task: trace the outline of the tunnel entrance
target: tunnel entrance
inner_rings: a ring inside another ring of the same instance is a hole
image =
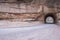
[[[57,19],[55,18],[57,18],[55,14],[51,13],[47,13],[49,14],[45,15],[44,19],[44,23],[53,24],[57,22]]]

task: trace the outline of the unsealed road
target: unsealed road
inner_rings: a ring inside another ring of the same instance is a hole
[[[54,24],[41,24],[43,25],[38,25],[29,27],[19,28],[0,28],[0,40],[60,40],[60,27]]]

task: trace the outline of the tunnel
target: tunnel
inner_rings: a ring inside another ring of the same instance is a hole
[[[44,18],[44,23],[53,24],[57,23],[57,17],[55,13],[49,13],[45,15]]]

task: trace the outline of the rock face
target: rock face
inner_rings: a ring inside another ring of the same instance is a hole
[[[37,19],[38,16],[40,16],[41,9],[42,9],[40,5],[36,4],[30,4],[28,5],[24,3],[19,3],[21,4],[15,3],[0,3],[0,16],[1,14],[0,19],[20,19],[21,20],[26,19],[33,20]],[[3,0],[2,2],[4,2]],[[9,0],[9,2],[10,2],[10,1]],[[14,2],[14,1],[13,0],[13,2]]]
[[[40,13],[18,13],[20,14],[14,13],[16,14],[10,13],[11,14],[7,13],[1,13],[0,16],[1,14],[0,19],[20,19],[22,21],[29,20],[41,20],[41,16],[42,17]],[[36,18],[38,17],[40,16],[40,18],[38,19]]]
[[[1,3],[0,8],[0,16],[1,14],[0,19],[20,19],[22,21],[27,20],[25,19],[32,20],[38,20],[43,21],[44,20],[44,16],[42,12],[42,5],[36,6],[38,5],[29,5],[19,4],[21,5],[14,4],[10,4],[6,3],[6,4]],[[44,7],[44,13],[47,14],[45,13],[50,13],[49,7],[48,9],[45,5]],[[52,11],[51,9],[51,12],[56,12],[54,10]]]
[[[42,5],[39,4],[40,2],[37,1],[37,0],[36,0],[36,2],[34,2],[31,4],[28,3],[27,5],[26,3],[13,3],[13,2],[16,2],[16,1],[14,1],[14,0],[12,1],[12,0],[9,1],[9,0],[5,2],[12,2],[12,3],[0,3],[0,19],[20,19],[21,21],[24,21],[25,20],[28,19],[28,20],[40,20],[43,21],[44,20],[44,17],[46,14],[48,14],[48,13],[56,13],[57,12],[55,8],[48,8],[46,5],[43,5],[43,7],[42,7]],[[2,2],[4,2],[3,0]],[[44,9],[42,9],[44,7]],[[44,12],[42,13],[42,12]],[[43,13],[45,13],[43,14]],[[1,2],[1,1],[0,1]],[[45,1],[44,1],[45,2]],[[45,14],[45,15],[44,15]]]
[[[13,13],[31,13],[38,12],[39,11],[40,13],[39,9],[41,9],[41,6],[39,5],[40,6],[36,5],[35,7],[35,4],[31,5],[27,5],[24,3],[19,4],[13,3],[0,3],[0,12],[4,12]]]

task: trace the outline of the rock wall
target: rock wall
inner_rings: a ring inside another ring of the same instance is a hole
[[[0,15],[0,19],[20,19],[21,21],[30,20],[35,20],[35,19],[39,20],[43,19],[40,13],[18,13],[20,14],[16,13],[15,14],[9,13],[0,13],[1,17]],[[38,19],[36,18],[39,17]]]

